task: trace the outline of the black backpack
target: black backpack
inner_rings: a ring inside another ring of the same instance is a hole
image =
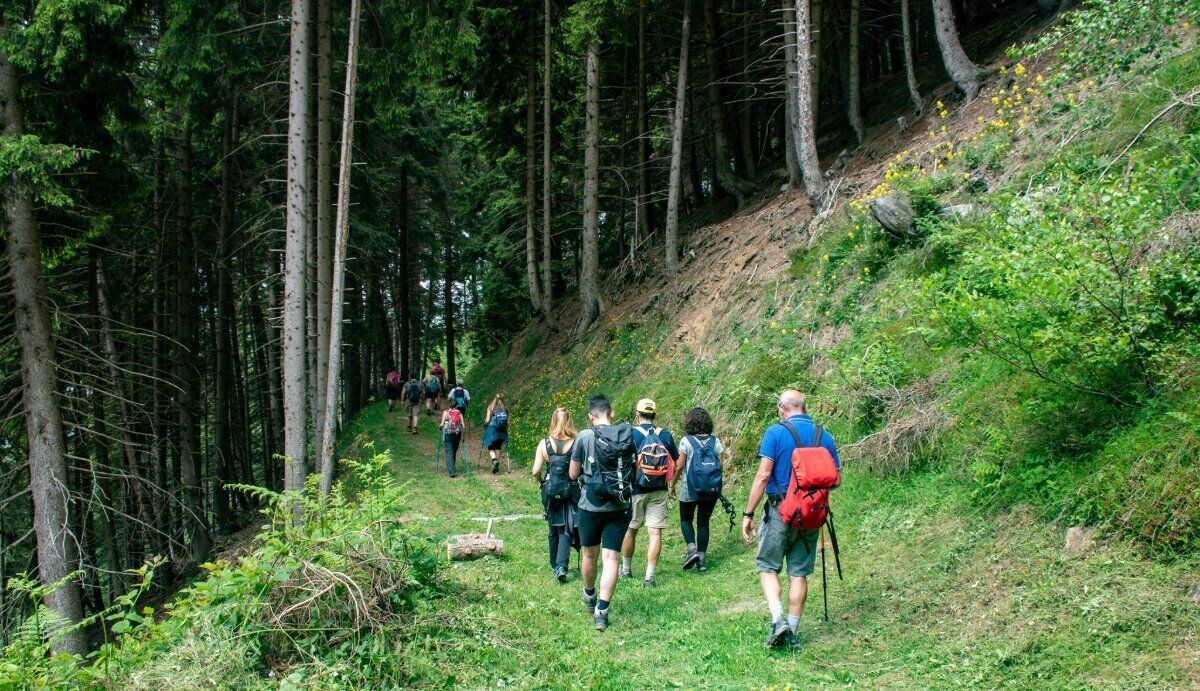
[[[592,472],[586,488],[588,499],[592,504],[598,506],[611,502],[628,504],[632,493],[633,472],[636,461],[637,449],[633,442],[631,427],[627,422],[615,425],[605,425],[594,428],[594,452]]]
[[[547,438],[545,441],[548,460],[546,467],[545,481],[542,486],[542,496],[543,504],[547,510],[571,499],[571,483],[569,476],[570,452],[565,450],[566,442]]]
[[[406,399],[411,403],[419,403],[421,396],[421,385],[419,381],[414,378],[407,383],[406,390]]]

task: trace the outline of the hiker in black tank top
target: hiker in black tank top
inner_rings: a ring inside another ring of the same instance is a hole
[[[549,437],[540,442],[535,453],[532,475],[540,483],[543,506],[549,529],[548,536],[549,559],[553,574],[560,584],[566,582],[569,565],[570,551],[572,545],[579,549],[575,522],[579,489],[577,484],[570,481],[568,476],[570,457],[576,434],[570,411],[559,407],[552,415]]]

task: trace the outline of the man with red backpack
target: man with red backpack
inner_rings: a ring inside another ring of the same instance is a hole
[[[800,647],[797,632],[807,593],[807,577],[813,573],[819,537],[828,511],[828,492],[840,482],[840,465],[833,436],[817,425],[807,413],[805,396],[795,390],[787,390],[779,397],[778,408],[781,422],[766,429],[760,448],[760,465],[751,488],[743,520],[743,539],[750,545],[758,535],[758,550],[755,563],[771,617],[766,642],[768,647],[781,647],[786,643],[794,650]],[[781,587],[778,576],[786,561],[790,581],[788,611],[784,619]],[[756,531],[754,524],[755,511],[765,494],[767,500],[763,520]]]

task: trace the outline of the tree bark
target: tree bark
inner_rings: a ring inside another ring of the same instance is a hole
[[[309,83],[308,78],[309,48],[308,44],[309,0],[291,0],[290,88],[288,138],[287,198],[283,333],[284,454],[284,491],[296,491],[303,487],[306,474],[307,457],[308,393],[306,386],[307,357],[306,336],[306,264],[309,196],[307,166],[309,145],[308,122]]]
[[[526,114],[526,183],[525,187],[526,205],[526,275],[533,312],[544,312],[545,306],[539,283],[538,260],[539,249],[537,231],[534,220],[536,205],[536,165],[535,158],[536,154],[534,132],[536,125],[536,70],[531,62],[528,71]]]
[[[849,22],[847,84],[847,117],[858,145],[862,144],[865,138],[865,127],[861,113],[860,82],[860,30],[861,0],[850,0],[850,17]]]
[[[331,285],[332,281],[331,234],[333,144],[331,115],[332,99],[332,0],[316,0],[317,13],[316,20],[317,45],[316,50],[317,93],[316,142],[316,250],[315,254],[316,268],[316,397],[313,402],[314,416],[317,421],[324,421],[326,381],[329,376],[330,307]],[[316,443],[323,445],[323,440],[318,437]]]
[[[915,73],[913,43],[910,15],[910,0],[900,0],[902,29],[903,55],[907,86],[916,113],[923,111],[924,106]]]
[[[78,554],[72,551],[68,525],[69,488],[62,414],[56,380],[57,361],[47,310],[49,303],[42,267],[39,235],[32,189],[16,172],[3,181],[3,207],[7,238],[8,267],[12,291],[15,334],[20,353],[34,529],[37,539],[37,564],[42,584],[63,583],[46,596],[46,605],[70,626],[82,620],[82,598],[78,580],[65,578],[78,567]],[[10,63],[7,50],[0,50],[0,114],[3,136],[15,139],[26,135],[16,68]],[[81,655],[87,652],[86,632],[76,629],[67,633],[54,644],[55,651]]]
[[[726,192],[734,196],[739,207],[743,206],[754,189],[754,184],[738,175],[733,165],[733,156],[730,148],[723,105],[724,100],[720,86],[722,76],[720,55],[718,49],[719,33],[717,24],[715,0],[706,0],[705,19],[706,34],[705,53],[709,70],[709,81],[707,85],[707,110],[712,138],[714,171],[717,184]]]
[[[551,83],[552,53],[551,43],[552,17],[552,0],[545,0],[544,5],[542,131],[543,162],[542,179],[543,190],[542,199],[543,222],[542,229],[542,284],[543,313],[549,323],[553,308],[553,296],[554,292],[552,266],[551,190],[551,154],[552,132]]]
[[[673,117],[672,141],[665,238],[666,253],[665,264],[668,278],[674,275],[678,268],[678,219],[681,190],[682,167],[688,69],[691,15],[691,0],[684,0],[681,40],[676,95]]]
[[[795,0],[796,52],[795,72],[796,76],[796,117],[793,130],[797,155],[810,204],[815,211],[820,206],[825,190],[825,183],[821,173],[815,139],[815,108],[812,96],[812,60],[810,30],[809,0]]]
[[[232,228],[234,223],[233,172],[237,102],[235,93],[229,95],[222,132],[222,156],[216,267],[217,283],[217,315],[215,404],[214,434],[215,448],[212,509],[214,523],[218,530],[229,535],[234,529],[228,493],[224,486],[233,480],[230,472],[234,458],[231,416],[233,408],[233,359],[231,351],[235,344],[233,316],[234,306],[232,273]]]
[[[797,126],[795,108],[798,95],[795,68],[796,60],[795,7],[792,0],[782,0],[783,46],[785,82],[785,153],[790,187],[799,184],[802,175],[800,170],[796,147],[796,138],[794,134]]]
[[[455,226],[447,211],[443,209],[446,216],[443,223],[444,249],[444,276],[443,287],[445,352],[446,360],[445,368],[448,382],[456,382],[455,321],[455,307],[454,294],[455,266],[453,250],[456,233]]]
[[[581,317],[578,334],[584,334],[598,318],[601,311],[598,275],[599,178],[599,45],[593,40],[587,45],[586,66],[586,95],[583,218],[579,291],[581,303]]]
[[[982,73],[979,67],[972,62],[966,54],[962,46],[956,29],[951,0],[932,0],[937,39],[945,67],[953,81],[963,92],[967,101],[971,101],[978,95]]]
[[[650,135],[648,120],[648,102],[646,88],[646,41],[645,37],[646,21],[645,0],[638,0],[638,29],[637,118],[637,196],[635,232],[633,248],[639,247],[652,235],[654,223],[652,218],[653,206],[650,200],[651,196],[649,179]]]
[[[409,271],[410,262],[409,258],[411,229],[409,223],[409,186],[407,166],[402,165],[401,170],[399,210],[400,234],[398,245],[399,249],[399,273],[401,277],[398,288],[399,328],[400,353],[398,367],[402,376],[406,378],[411,368],[412,355],[410,329],[411,331],[411,301]]]
[[[322,495],[328,494],[331,488],[334,466],[335,427],[341,364],[343,297],[345,278],[345,266],[349,229],[349,211],[355,100],[360,12],[360,0],[352,0],[348,41],[338,188],[336,231],[336,242],[334,247],[332,295],[330,309],[331,323],[328,358],[329,374],[324,393],[325,403],[322,436],[322,451],[319,467],[321,472],[320,487]]]

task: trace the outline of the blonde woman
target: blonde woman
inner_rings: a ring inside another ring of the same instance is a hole
[[[499,473],[499,455],[507,438],[509,416],[503,393],[496,393],[493,400],[487,409],[485,419],[485,433],[482,445],[488,449],[492,464],[493,475]]]
[[[536,450],[532,474],[541,486],[542,501],[549,530],[548,538],[549,556],[553,574],[559,583],[566,583],[571,549],[575,532],[575,512],[580,490],[577,483],[571,482],[568,475],[571,454],[575,439],[576,431],[570,410],[559,408],[552,413],[548,437],[540,442]]]

